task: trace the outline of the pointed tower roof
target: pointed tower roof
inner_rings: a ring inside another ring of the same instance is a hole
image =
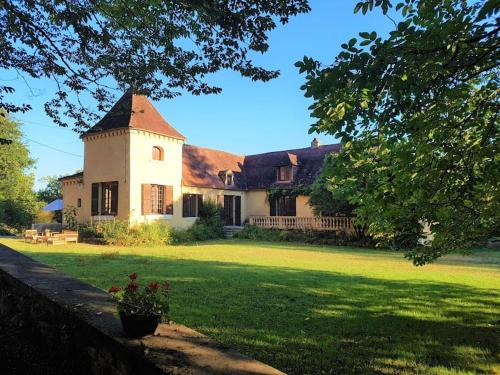
[[[130,128],[143,130],[162,135],[178,139],[185,140],[185,137],[166,121],[146,97],[142,95],[133,94],[132,90],[128,90],[116,103],[104,117],[95,125],[83,134],[83,136],[116,129],[125,128]]]

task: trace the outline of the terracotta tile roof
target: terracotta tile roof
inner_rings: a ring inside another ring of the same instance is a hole
[[[247,156],[241,156],[221,151],[198,147],[190,145],[184,145],[183,154],[183,184],[189,186],[220,188],[226,188],[220,177],[220,172],[227,170],[233,171],[234,177],[234,188],[241,189],[267,189],[273,187],[282,186],[311,185],[320,173],[326,154],[339,151],[342,147],[338,144],[320,146],[316,148],[306,148],[265,153]],[[276,166],[294,165],[295,169],[293,181],[284,183],[276,181]]]
[[[59,181],[73,179],[79,179],[83,178],[83,172],[79,172],[74,174],[61,177],[58,179]]]
[[[99,122],[83,134],[83,136],[110,130],[124,128],[131,128],[145,130],[158,134],[178,139],[185,140],[185,137],[180,133],[166,121],[146,97],[142,95],[133,94],[132,90],[128,90]]]
[[[244,160],[244,156],[232,154],[227,152],[200,147],[184,144],[183,147],[183,185],[188,186],[218,188],[223,189],[225,188],[244,189],[246,185],[244,180],[244,176],[242,172],[242,168]],[[233,171],[234,187],[226,187],[219,175],[220,172],[229,170]]]

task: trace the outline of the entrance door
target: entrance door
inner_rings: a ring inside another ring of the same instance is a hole
[[[224,225],[229,226],[241,226],[241,197],[239,196],[228,195],[224,195]]]
[[[233,196],[229,195],[224,195],[224,225],[230,226],[234,225],[234,203]]]

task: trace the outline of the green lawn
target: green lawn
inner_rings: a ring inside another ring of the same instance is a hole
[[[342,374],[346,373],[407,374],[453,374],[500,373],[500,252],[478,251],[471,257],[449,256],[436,264],[416,268],[399,253],[364,249],[237,241],[212,242],[196,246],[181,246],[157,248],[128,248],[99,246],[83,244],[62,246],[30,245],[18,240],[0,239],[3,243],[47,264],[105,290],[112,284],[124,282],[127,275],[135,271],[149,279],[168,279],[172,285],[172,319],[198,330],[253,357],[292,374]]]

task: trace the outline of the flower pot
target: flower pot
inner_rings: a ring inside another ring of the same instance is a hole
[[[125,314],[121,312],[119,313],[123,328],[127,336],[136,338],[146,336],[154,333],[160,321],[160,316],[156,315],[145,315]]]

